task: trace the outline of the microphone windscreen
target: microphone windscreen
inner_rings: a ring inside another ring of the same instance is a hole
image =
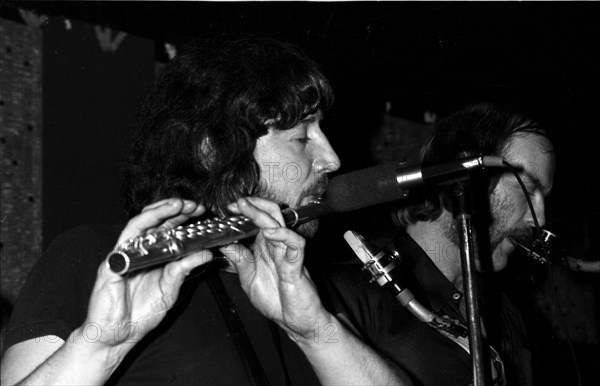
[[[327,202],[335,212],[344,212],[356,210],[379,204],[397,200],[403,197],[403,192],[397,181],[397,163],[388,163],[332,177],[329,182],[327,189]]]

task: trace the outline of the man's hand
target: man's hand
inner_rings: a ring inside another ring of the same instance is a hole
[[[305,242],[304,238],[286,227],[279,206],[271,201],[260,198],[241,198],[235,203],[229,206],[230,210],[250,218],[261,229],[253,245],[252,251],[240,244],[232,244],[220,249],[222,253],[234,264],[238,272],[241,285],[255,307],[268,318],[273,320],[281,326],[291,338],[299,342],[312,340],[317,323],[330,323],[333,319],[322,305],[315,286],[303,264]]]
[[[100,333],[102,338],[98,341],[108,347],[121,347],[126,352],[138,341],[161,322],[167,312],[176,302],[182,283],[192,269],[211,260],[213,255],[208,251],[200,251],[183,259],[169,263],[163,266],[131,275],[121,276],[111,271],[106,261],[100,265],[88,308],[88,314],[84,326],[94,325],[96,329],[95,334]],[[187,200],[177,199],[166,199],[144,207],[142,213],[130,220],[118,239],[119,244],[131,238],[142,236],[159,228],[173,228],[193,217],[201,215],[205,210],[203,206]]]
[[[2,382],[8,384],[100,384],[104,384],[121,362],[126,353],[144,336],[159,324],[177,299],[180,287],[188,273],[194,268],[212,259],[212,254],[207,251],[202,251],[182,259],[151,270],[141,272],[131,276],[121,276],[111,271],[105,260],[99,267],[89,303],[87,316],[83,325],[73,331],[66,342],[55,336],[50,336],[57,344],[43,340],[32,339],[16,344],[8,349],[2,359]],[[180,199],[170,199],[157,202],[144,208],[141,214],[131,219],[119,237],[118,243],[143,235],[159,227],[171,228],[203,213],[205,208],[193,202]]]

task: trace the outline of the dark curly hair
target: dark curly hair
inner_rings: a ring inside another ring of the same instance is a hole
[[[267,120],[277,130],[290,129],[306,116],[320,110],[327,110],[333,102],[333,93],[329,83],[317,65],[291,44],[269,38],[253,37],[219,37],[188,43],[167,66],[160,79],[145,100],[139,113],[138,124],[133,134],[125,172],[123,186],[127,210],[130,216],[137,214],[147,204],[166,197],[180,197],[204,203],[213,214],[224,214],[225,206],[241,196],[255,194],[259,187],[260,169],[253,156],[257,139],[268,132]]]
[[[428,165],[441,164],[453,160],[472,156],[483,155],[503,156],[510,139],[521,133],[534,133],[548,138],[548,132],[534,120],[523,115],[510,107],[484,102],[467,106],[453,113],[436,123],[432,135],[421,151],[421,165]],[[392,218],[397,225],[405,227],[420,221],[432,221],[438,219],[444,209],[451,210],[450,200],[444,190],[429,189],[426,193],[423,200],[416,204],[401,208],[392,214]],[[492,189],[497,181],[497,176],[492,176],[492,180],[488,177],[486,190]]]

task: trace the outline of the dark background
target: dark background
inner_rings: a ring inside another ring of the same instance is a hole
[[[597,174],[596,115],[599,107],[600,65],[597,46],[600,35],[600,8],[598,2],[241,2],[3,2],[3,17],[17,20],[16,6],[50,16],[44,37],[44,185],[43,239],[45,245],[67,228],[85,222],[116,222],[125,220],[118,193],[118,174],[125,145],[125,132],[131,123],[139,99],[153,80],[156,65],[168,61],[163,48],[165,41],[177,45],[191,37],[201,37],[216,32],[245,32],[277,37],[294,42],[321,65],[336,91],[336,102],[325,121],[328,136],[343,162],[339,174],[377,163],[367,145],[381,128],[383,116],[394,116],[422,124],[425,110],[442,116],[467,103],[482,100],[513,104],[542,121],[551,131],[558,156],[554,190],[547,204],[548,226],[556,232],[569,253],[581,259],[598,260],[595,238],[599,211]],[[524,309],[533,337],[537,355],[534,364],[539,385],[552,381],[573,385],[573,372],[565,335],[547,317],[556,319],[556,304],[547,299],[546,320],[536,310],[535,296],[553,285],[546,271],[524,264],[509,268],[509,282],[513,283],[514,295]],[[341,239],[342,225],[367,228],[383,224],[383,208],[325,218],[318,244],[330,251],[342,246],[324,240]],[[79,23],[107,26],[130,34],[123,44],[128,55],[109,58],[90,48],[96,37]],[[569,309],[570,314],[583,319],[585,312],[598,314],[598,275],[557,272],[572,294],[593,289],[595,302],[586,309]],[[575,342],[585,381],[598,380],[594,370],[598,358],[598,325],[596,320],[595,341]],[[51,21],[63,16],[73,21],[74,30],[83,31],[75,37]]]
[[[594,235],[598,204],[593,198],[599,193],[595,175],[595,112],[599,104],[600,64],[594,53],[600,31],[598,3],[594,2],[226,2],[4,2],[51,16],[62,16],[127,32],[155,42],[155,61],[167,61],[162,44],[169,42],[177,45],[188,38],[205,36],[215,32],[248,32],[287,39],[297,44],[322,65],[336,92],[336,104],[326,119],[328,134],[343,162],[341,173],[376,163],[365,146],[379,129],[383,113],[422,123],[424,111],[429,111],[441,116],[467,103],[482,100],[513,104],[544,122],[554,136],[558,159],[555,189],[549,201],[549,220],[557,226],[567,222],[564,231],[575,237]],[[148,46],[141,47],[125,59],[140,62],[121,66],[122,70],[102,74],[108,79],[97,79],[94,67],[109,67],[110,63],[98,63],[100,55],[86,47],[95,37],[81,36],[73,43],[55,35],[44,43],[80,53],[79,64],[54,59],[56,70],[45,70],[52,77],[44,77],[44,92],[54,92],[67,79],[92,89],[110,79],[114,92],[96,99],[83,93],[70,100],[75,114],[86,115],[85,106],[94,106],[97,115],[113,116],[115,123],[131,116],[115,116],[113,103],[116,99],[136,101],[136,92],[142,93],[148,85],[148,59]],[[81,74],[69,71],[69,67],[87,66]],[[92,127],[89,133],[101,133],[101,128]],[[580,250],[579,254],[589,254],[592,250]],[[126,38],[123,44],[135,44]]]

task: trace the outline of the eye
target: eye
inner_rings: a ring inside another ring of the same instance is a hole
[[[306,137],[301,137],[299,138],[294,138],[293,140],[299,143],[304,144],[308,143],[310,140],[310,138]]]

